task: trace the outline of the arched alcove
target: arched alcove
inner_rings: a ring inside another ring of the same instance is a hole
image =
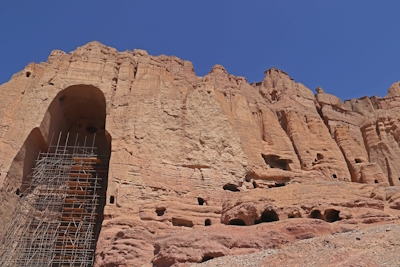
[[[49,145],[56,145],[59,141],[70,146],[83,145],[96,147],[94,152],[101,161],[104,166],[104,174],[101,186],[102,196],[99,200],[98,212],[98,217],[95,229],[96,237],[100,233],[103,217],[104,207],[106,203],[106,194],[108,182],[108,168],[111,151],[111,136],[106,130],[105,126],[106,122],[106,101],[103,92],[99,89],[90,85],[75,85],[66,88],[58,93],[51,103],[40,126],[40,130],[44,138]],[[69,134],[69,139],[66,141],[67,134]],[[58,140],[61,132],[61,140]]]
[[[263,223],[264,222],[268,222],[279,221],[279,217],[277,213],[273,210],[266,209],[263,213],[262,212],[261,218],[255,220],[254,223],[255,224]]]
[[[94,152],[101,161],[95,172],[101,172],[101,183],[99,203],[96,217],[95,238],[97,239],[102,224],[106,193],[108,181],[107,182],[108,167],[111,151],[111,135],[107,132],[105,127],[106,119],[106,103],[104,95],[101,90],[93,86],[85,85],[73,85],[59,92],[50,104],[39,127],[32,130],[14,159],[9,170],[6,180],[10,185],[8,190],[3,190],[2,198],[9,197],[15,200],[9,202],[8,206],[1,209],[1,218],[5,215],[11,215],[10,210],[13,210],[20,196],[17,195],[15,190],[19,189],[19,193],[23,195],[24,191],[23,184],[28,183],[29,176],[35,164],[39,152],[46,152],[50,146],[55,145],[59,142],[63,145],[72,146],[76,145],[83,146],[92,146],[97,148]],[[1,223],[0,228],[4,228],[8,221],[4,220],[0,220]],[[9,216],[7,220],[14,220]],[[10,211],[3,210],[6,208]],[[65,138],[68,134],[69,138]]]
[[[69,139],[69,144],[73,144],[76,141],[82,145],[85,141],[85,136],[89,143],[96,134],[95,145],[98,149],[98,154],[102,156],[102,159],[108,162],[111,148],[111,137],[105,129],[106,111],[106,103],[104,95],[101,90],[93,86],[87,85],[75,85],[67,88],[58,93],[50,105],[40,126],[41,133],[48,144],[54,145],[57,141],[58,134],[61,132],[65,134],[69,132],[72,138]],[[78,134],[78,140],[75,140],[76,134]]]

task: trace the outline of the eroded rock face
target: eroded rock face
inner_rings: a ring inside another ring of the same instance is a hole
[[[45,151],[52,141],[53,132],[78,132],[92,137],[94,128],[101,137],[96,145],[110,154],[107,199],[102,227],[96,250],[96,266],[184,266],[222,256],[249,253],[272,247],[280,247],[297,240],[378,224],[397,223],[400,215],[400,145],[400,94],[399,83],[395,83],[384,98],[373,97],[343,101],[319,88],[316,94],[281,71],[274,68],[266,71],[263,82],[249,85],[246,78],[232,76],[218,64],[203,78],[195,74],[192,63],[173,56],[150,56],[143,50],[120,52],[96,42],[92,42],[68,54],[53,50],[46,63],[30,64],[0,87],[0,180],[1,195],[0,224],[1,231],[11,218],[22,182],[26,180],[39,151]]]

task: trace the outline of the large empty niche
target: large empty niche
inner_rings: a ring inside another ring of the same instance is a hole
[[[96,172],[102,172],[103,178],[100,191],[102,191],[104,197],[99,198],[98,212],[99,216],[96,222],[95,235],[97,237],[99,233],[103,219],[103,214],[105,203],[105,193],[107,189],[107,182],[108,166],[111,150],[111,137],[107,132],[105,128],[106,118],[106,103],[104,95],[99,89],[93,86],[83,85],[71,86],[59,92],[49,106],[39,127],[32,130],[11,165],[7,179],[13,198],[19,198],[15,193],[18,187],[23,194],[24,190],[24,184],[28,182],[29,176],[35,164],[35,161],[39,152],[47,152],[49,145],[55,145],[59,142],[63,145],[93,146],[95,148],[93,152],[101,159],[102,164]],[[15,207],[6,207],[13,211]],[[5,213],[1,213],[3,218]]]
[[[261,154],[266,164],[272,168],[278,168],[284,170],[289,170],[289,164],[292,163],[292,160],[288,159],[281,159],[280,156],[276,155],[267,155]]]
[[[103,218],[102,216],[106,202],[105,194],[108,182],[107,179],[108,167],[111,150],[111,137],[105,129],[106,119],[106,103],[104,95],[101,90],[93,86],[85,85],[75,85],[67,88],[58,93],[50,105],[40,126],[40,129],[47,143],[54,145],[58,142],[60,132],[64,137],[69,133],[68,145],[83,145],[96,147],[95,153],[101,160],[104,166],[105,177],[102,182],[101,189],[104,193],[104,197],[99,200],[98,214],[101,214],[96,223],[96,235],[98,236]]]

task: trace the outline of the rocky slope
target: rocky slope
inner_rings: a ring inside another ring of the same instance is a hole
[[[263,82],[249,84],[244,77],[231,76],[221,65],[215,65],[205,77],[197,77],[191,62],[172,56],[150,56],[143,50],[120,52],[96,42],[92,42],[68,54],[57,50],[53,51],[46,62],[30,64],[0,87],[0,198],[0,229],[9,222],[22,182],[27,179],[38,152],[46,150],[54,133],[63,132],[93,134],[93,128],[100,138],[96,145],[110,157],[107,196],[103,224],[97,245],[95,266],[188,266],[222,256],[251,253],[265,249],[283,247],[294,241],[383,224],[399,223],[400,212],[400,83],[392,84],[386,97],[368,97],[343,101],[317,87],[317,94],[291,78],[283,71],[272,68],[266,71]]]
[[[263,251],[246,255],[230,256],[220,258],[208,261],[204,263],[191,265],[193,267],[223,267],[227,266],[234,267],[284,266],[298,267],[307,266],[328,266],[337,267],[358,266],[369,267],[381,266],[387,267],[400,266],[400,228],[398,224],[395,225],[370,227],[365,229],[327,236],[323,236],[297,242],[280,249],[270,249]]]

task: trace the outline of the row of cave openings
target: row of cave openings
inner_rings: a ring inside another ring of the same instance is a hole
[[[340,215],[340,211],[333,209],[326,209],[323,214],[317,209],[313,209],[307,218],[323,220],[332,223],[341,220]],[[270,208],[266,208],[262,213],[260,217],[254,220],[254,225],[262,223],[267,223],[277,221],[279,221],[279,216],[277,212]],[[172,222],[173,226],[177,226],[192,227],[194,225],[192,221],[180,218],[172,218]],[[229,220],[228,225],[243,226],[247,226],[244,220],[239,218],[236,218]],[[157,207],[155,211],[158,216],[163,216],[166,211],[166,207]],[[297,218],[301,218],[301,215],[298,213],[292,213],[288,215],[288,219]],[[203,198],[199,197],[197,199],[199,205],[204,205],[205,201]],[[206,219],[203,226],[211,226],[211,219]]]
[[[321,211],[317,209],[315,209],[309,214],[308,218],[315,219],[323,220],[328,222],[331,223],[341,220],[340,215],[340,211],[333,209],[329,209],[325,210],[324,214],[322,215]],[[270,209],[265,209],[261,215],[261,217],[254,220],[254,225],[256,225],[262,223],[266,223],[270,222],[279,221],[279,217],[278,215],[274,210]],[[228,224],[230,225],[243,226],[247,226],[244,220],[242,219],[235,218],[230,220]],[[287,219],[297,218],[301,218],[300,214],[289,214]]]
[[[49,147],[57,144],[59,133],[65,137],[69,132],[70,139],[66,145],[72,146],[77,142],[81,144],[94,140],[93,146],[97,148],[96,153],[106,167],[108,172],[109,161],[111,153],[111,135],[105,130],[106,118],[106,101],[103,92],[99,89],[93,86],[87,85],[73,85],[59,92],[50,104],[39,127],[34,128],[29,134],[22,147],[13,160],[9,171],[7,175],[6,192],[11,198],[22,198],[26,185],[29,184],[29,175],[34,167],[39,152],[44,152],[48,151]],[[102,185],[102,191],[105,197],[108,182],[105,178]],[[99,209],[99,214],[103,215],[105,200],[101,202]],[[103,219],[103,216],[98,216],[99,225]],[[31,74],[28,72],[27,77]]]

